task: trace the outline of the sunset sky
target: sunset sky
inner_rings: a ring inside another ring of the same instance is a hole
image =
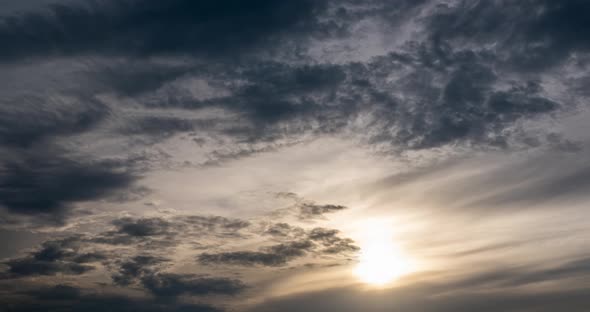
[[[1,0],[0,5],[0,312],[300,312],[590,312],[590,1],[518,0],[249,0]]]

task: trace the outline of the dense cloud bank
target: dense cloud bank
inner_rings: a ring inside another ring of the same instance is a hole
[[[73,202],[102,199],[114,190],[125,191],[139,177],[131,172],[146,163],[121,150],[123,159],[79,152],[63,143],[80,135],[99,132],[127,143],[151,145],[178,133],[201,133],[194,139],[202,144],[220,138],[242,144],[241,150],[228,155],[214,150],[207,164],[262,152],[312,136],[353,131],[367,144],[394,152],[452,146],[501,149],[555,145],[565,148],[574,144],[550,131],[533,131],[523,126],[525,121],[547,118],[578,107],[579,101],[563,95],[569,93],[583,95],[587,45],[585,36],[574,35],[589,27],[582,14],[589,9],[583,0],[563,4],[541,1],[510,2],[502,1],[457,1],[447,4],[395,1],[372,1],[362,5],[324,1],[258,1],[246,4],[239,1],[172,1],[165,3],[146,1],[56,3],[41,9],[8,14],[0,21],[0,38],[7,44],[0,57],[9,73],[22,80],[18,70],[39,63],[59,62],[64,71],[54,77],[55,83],[37,82],[25,89],[4,90],[1,109],[0,143],[3,147],[2,205],[11,212],[29,214],[61,212]],[[398,23],[414,21],[412,32],[421,34],[391,48],[387,53],[361,61],[333,63],[318,62],[310,51],[319,40],[342,40],[356,36],[355,25],[371,20],[384,30],[403,32]],[[228,113],[214,117],[198,118],[200,112],[214,108]],[[568,81],[555,81],[554,75],[563,70]],[[122,114],[127,105],[141,114]],[[42,194],[39,199],[30,199],[29,192]],[[174,111],[189,110],[181,117]],[[568,71],[574,65],[579,72]]]

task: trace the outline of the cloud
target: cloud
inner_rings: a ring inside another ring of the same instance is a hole
[[[252,266],[259,265],[272,267],[285,265],[289,261],[304,255],[313,248],[313,243],[307,240],[296,241],[263,248],[259,251],[243,251],[212,253],[203,253],[198,256],[199,262],[206,265],[225,264],[247,266]]]
[[[453,144],[506,148],[516,141],[526,145],[534,141],[519,128],[520,121],[549,115],[561,109],[563,105],[547,97],[542,83],[534,81],[504,81],[482,53],[472,51],[448,53],[445,68],[440,69],[424,61],[434,62],[441,59],[426,46],[425,56],[416,51],[409,50],[373,59],[367,64],[291,66],[269,63],[255,63],[230,80],[245,78],[246,83],[236,87],[229,96],[210,100],[178,101],[182,108],[187,108],[187,103],[196,103],[197,108],[216,107],[240,112],[241,122],[224,129],[215,126],[228,120],[209,121],[203,127],[207,132],[228,135],[233,141],[274,143],[285,137],[297,137],[310,133],[324,134],[348,128],[360,116],[370,116],[371,122],[367,125],[366,142],[395,149],[427,149]],[[73,194],[76,188],[59,198],[40,203],[26,201],[22,203],[12,201],[4,204],[12,211],[40,211],[36,207],[59,210],[70,202],[100,198],[112,191],[128,187],[136,177],[117,172],[109,165],[94,161],[98,168],[92,172],[64,156],[55,161],[64,163],[50,173],[58,179],[75,179],[74,175],[96,175],[92,183],[105,182],[99,185],[79,185],[89,194]],[[194,126],[187,118],[147,116],[141,121],[133,121],[126,131],[155,138],[181,132],[191,132]],[[44,161],[33,159],[21,166],[32,171],[47,167]],[[391,77],[392,83],[384,83],[383,78],[375,68],[388,73],[402,72],[402,77]],[[68,122],[59,122],[59,126],[69,131],[84,131],[70,129]],[[14,163],[8,162],[7,169],[16,170]],[[170,109],[169,102],[161,100],[165,108]],[[61,167],[66,171],[61,178]],[[60,192],[51,192],[56,197]],[[222,160],[224,154],[217,154]]]
[[[466,42],[485,47],[492,42],[499,55],[512,69],[521,69],[538,71],[561,63],[574,53],[587,51],[590,47],[590,41],[586,38],[575,35],[578,31],[582,31],[590,26],[583,13],[589,9],[588,3],[584,1],[573,1],[562,3],[542,0],[538,1],[515,2],[505,1],[477,1],[473,3],[465,1],[458,1],[456,5],[448,6],[441,5],[437,11],[430,19],[430,30],[433,38],[440,42]]]
[[[246,220],[243,220],[235,218],[227,218],[219,216],[209,216],[191,215],[189,216],[182,216],[178,217],[179,221],[184,223],[198,231],[211,232],[232,233],[246,228],[250,226],[250,222]]]
[[[357,63],[327,64],[302,62],[293,64],[280,59],[255,58],[245,63],[232,56],[235,47],[263,45],[276,35],[294,36],[300,31],[307,33],[330,29],[329,23],[347,29],[359,19],[351,5],[343,5],[336,15],[324,8],[336,5],[309,1],[293,4],[282,1],[264,1],[256,5],[244,5],[235,1],[191,3],[177,0],[164,4],[146,0],[117,3],[106,1],[84,5],[56,4],[41,12],[29,12],[6,17],[0,25],[0,36],[13,43],[3,53],[5,61],[33,57],[99,55],[84,73],[90,82],[49,100],[42,94],[22,96],[1,105],[4,128],[0,128],[0,142],[12,148],[25,146],[91,131],[116,115],[128,119],[116,134],[140,144],[131,137],[142,136],[143,144],[149,145],[179,133],[202,132],[206,136],[226,136],[233,142],[264,143],[256,148],[246,147],[228,154],[212,151],[213,163],[285,146],[284,141],[297,142],[304,137],[350,131],[358,135],[368,144],[389,150],[426,149],[457,145],[477,147],[508,148],[514,145],[535,146],[541,144],[534,133],[526,133],[521,122],[549,116],[572,106],[548,95],[550,88],[543,80],[513,74],[502,64],[503,54],[493,49],[478,49],[469,43],[484,41],[512,44],[515,38],[524,37],[530,44],[547,37],[550,47],[567,46],[567,52],[585,48],[584,40],[570,37],[561,45],[555,44],[566,38],[558,35],[577,25],[583,27],[584,23],[575,13],[585,5],[579,2],[557,5],[539,1],[539,16],[523,16],[533,4],[508,4],[479,2],[473,5],[460,4],[426,14],[419,29],[429,35],[422,41],[410,41],[390,53]],[[50,213],[79,199],[94,200],[111,191],[128,187],[134,177],[123,178],[113,174],[112,168],[101,167],[103,174],[92,180],[111,179],[102,185],[84,187],[95,192],[92,196],[69,194],[44,202],[5,203],[11,212],[28,211],[35,214],[42,205]],[[213,97],[205,98],[175,89],[183,79],[199,79],[224,91]],[[363,18],[379,16],[378,7],[384,7],[384,16],[405,10],[414,14],[423,3],[376,3],[362,10]],[[144,107],[138,115],[118,114],[129,102],[109,106],[98,100],[105,90],[111,90]],[[229,114],[206,121],[162,114],[162,110],[201,110],[208,108],[220,109]],[[492,26],[508,24],[509,39],[501,40],[504,33]],[[516,24],[503,23],[505,16],[522,16]],[[201,57],[215,54],[219,62],[202,62]],[[74,161],[65,155],[59,158],[65,168]],[[158,60],[145,60],[141,56],[161,55]],[[24,109],[13,109],[13,102],[22,102]],[[339,22],[322,23],[320,16]],[[185,55],[183,59],[172,60],[171,55]],[[170,93],[160,90],[163,85],[171,88]],[[93,36],[83,35],[90,26]],[[515,13],[501,14],[511,7]],[[363,131],[353,129],[360,123]],[[513,55],[536,55],[518,52]]]
[[[247,287],[244,283],[236,279],[202,276],[187,274],[186,275],[167,273],[158,273],[143,276],[141,280],[142,285],[153,294],[160,297],[175,297],[184,294],[201,296],[214,294],[229,295],[234,295],[243,291]]]
[[[525,311],[530,310],[548,312],[563,309],[582,312],[590,291],[579,278],[587,272],[589,263],[588,258],[580,258],[574,260],[548,266],[544,264],[509,267],[496,266],[487,272],[466,270],[455,274],[455,276],[441,280],[415,281],[377,292],[369,292],[352,287],[345,287],[319,291],[314,291],[271,299],[246,311],[298,311],[302,309],[313,311],[337,310],[342,311],[389,311],[393,309],[403,309],[409,311],[505,311]]]
[[[186,274],[169,273],[160,271],[168,264],[170,264],[170,260],[162,257],[147,255],[138,255],[128,259],[117,263],[118,267],[117,272],[112,275],[113,282],[119,286],[127,286],[138,284],[154,295],[160,297],[176,297],[185,294],[202,296],[212,294],[234,295],[244,290],[247,286],[240,280],[221,277],[215,277]]]
[[[354,245],[354,241],[349,238],[342,238],[338,236],[340,232],[334,229],[318,228],[314,228],[309,232],[308,237],[310,240],[318,242],[322,244],[325,248],[321,252],[328,254],[341,254],[354,253],[359,251],[360,249],[358,246]]]
[[[80,275],[85,273],[94,269],[94,267],[71,262],[57,261],[42,261],[29,258],[24,258],[20,259],[15,259],[4,262],[9,268],[4,277],[14,278],[30,276],[49,275],[63,274],[70,275]]]
[[[320,2],[310,1],[300,1],[296,3],[285,1],[260,1],[255,4],[245,4],[235,0],[194,2],[183,0],[176,0],[163,3],[150,0],[128,0],[121,2],[105,1],[92,3],[85,5],[55,4],[48,7],[48,12],[35,12],[5,17],[0,26],[0,39],[11,46],[0,53],[0,59],[7,61],[21,60],[33,57],[50,57],[100,53],[109,55],[149,56],[167,54],[196,54],[210,56],[233,53],[238,49],[247,50],[274,40],[285,30],[297,28],[305,28],[306,24],[313,23],[314,11],[321,8]]]
[[[153,271],[157,267],[169,261],[169,260],[161,257],[146,255],[138,255],[119,263],[119,267],[116,273],[112,275],[113,282],[118,285],[123,286],[128,286],[135,282],[141,277]]]
[[[122,132],[126,134],[135,135],[133,134],[143,135],[148,137],[152,136],[156,137],[158,136],[167,137],[178,132],[189,132],[196,128],[195,127],[196,122],[189,120],[179,118],[165,117],[153,117],[151,116],[142,118],[130,124],[129,128],[123,129]]]
[[[396,288],[389,291],[378,293],[361,292],[348,288],[308,293],[269,301],[256,306],[248,311],[283,311],[287,312],[304,310],[313,312],[317,311],[334,310],[349,312],[362,310],[372,312],[390,311],[395,308],[401,308],[411,311],[439,312],[476,311],[490,312],[499,310],[508,311],[530,310],[544,312],[550,312],[563,309],[576,312],[583,312],[587,297],[590,291],[583,288],[575,290],[561,290],[537,292],[472,292],[454,293],[438,296],[433,296],[428,286],[422,285],[416,287],[402,288]]]
[[[0,205],[14,213],[25,214],[56,214],[65,213],[70,204],[80,201],[94,200],[106,197],[119,189],[130,186],[135,178],[133,173],[122,170],[116,166],[107,162],[93,161],[80,161],[57,155],[27,154],[21,155],[20,159],[12,159],[4,161],[1,168],[2,172],[0,179]]]
[[[449,283],[455,287],[469,288],[472,287],[500,287],[504,288],[511,287],[522,287],[547,282],[560,283],[570,281],[575,284],[575,279],[584,274],[590,269],[590,258],[583,257],[544,267],[528,266],[520,266],[504,268],[495,268],[486,272],[479,272],[474,275]]]
[[[294,193],[286,192],[276,193],[277,198],[282,198],[290,200],[294,202],[293,205],[286,208],[276,210],[272,212],[272,215],[283,217],[292,216],[301,221],[315,221],[324,219],[327,215],[349,209],[346,206],[334,204],[319,204],[301,197]],[[292,230],[297,230],[294,228],[288,230],[289,224],[282,225],[278,223],[271,225],[278,228],[275,230],[280,231],[279,227],[284,227],[283,231]]]
[[[139,237],[160,235],[168,233],[168,231],[171,226],[167,221],[157,218],[144,218],[140,219],[124,218],[113,220],[113,224],[118,228],[118,232],[124,234],[131,236],[135,236]]]
[[[155,60],[132,59],[98,61],[90,64],[88,70],[83,73],[83,76],[90,78],[95,84],[90,90],[94,92],[101,92],[110,91],[122,96],[129,97],[136,97],[153,90],[157,90],[168,83],[191,73],[196,70],[191,63],[181,62],[172,62],[172,64]]]
[[[366,179],[391,167],[387,157],[404,158],[408,173],[388,177],[342,199],[351,207],[358,201],[370,201],[366,211],[390,206],[401,218],[436,211],[436,218],[426,220],[425,226],[451,227],[469,213],[489,213],[490,218],[460,231],[480,233],[501,222],[520,224],[505,213],[519,214],[529,207],[545,208],[526,217],[534,223],[559,206],[562,220],[569,221],[587,197],[590,174],[582,144],[573,140],[570,125],[557,125],[568,114],[586,109],[590,43],[587,13],[590,5],[582,0],[473,1],[393,0],[342,1],[136,0],[80,2],[67,0],[22,4],[5,4],[0,10],[0,66],[4,83],[0,90],[0,226],[39,231],[52,238],[37,247],[3,261],[0,283],[19,289],[0,289],[0,301],[11,311],[218,311],[214,307],[181,302],[208,302],[224,294],[229,306],[262,298],[266,290],[246,292],[248,273],[263,271],[287,274],[286,265],[335,263],[353,260],[360,247],[336,229],[311,226],[349,208],[343,205],[315,203],[288,192],[277,196],[293,202],[269,215],[260,215],[267,202],[250,212],[251,202],[218,213],[227,217],[198,215],[236,204],[227,194],[289,187],[335,197],[363,178],[308,186],[308,180],[294,181],[288,171],[273,171],[272,179],[253,184],[234,178],[234,170],[252,170],[236,162],[246,157],[270,156],[282,148],[336,136],[366,153],[381,153],[388,165],[368,168]],[[487,270],[478,265],[462,267],[453,280],[418,282],[379,293],[342,289],[278,298],[256,307],[256,311],[322,310],[353,311],[391,310],[450,311],[574,311],[588,297],[587,287],[578,281],[589,270],[587,257],[571,257],[560,263],[543,261],[543,266],[516,264]],[[533,240],[525,227],[520,241],[507,243],[494,237],[477,239],[443,255],[458,261],[527,248]],[[412,171],[413,166],[427,159],[492,150],[506,154],[527,149],[526,155],[508,155],[506,159],[484,158],[471,162],[462,157]],[[303,149],[282,157],[305,159],[307,166],[342,158],[335,153],[312,159]],[[232,184],[198,186],[220,171]],[[150,193],[166,210],[134,202]],[[41,286],[61,275],[60,282],[72,284],[27,290],[25,284]],[[195,272],[224,271],[224,276],[179,273],[195,268]],[[414,197],[418,205],[390,205]],[[190,179],[175,179],[189,167]],[[130,296],[105,295],[112,289]],[[409,224],[399,231],[423,228]],[[226,276],[245,276],[244,282]]]
[[[450,51],[443,57],[437,54],[433,47],[423,43],[415,43],[400,52],[377,58],[365,67],[356,70],[358,76],[365,77],[367,86],[380,100],[374,103],[375,120],[367,139],[374,144],[388,144],[402,150],[411,149],[423,150],[455,144],[476,147],[513,147],[524,143],[519,125],[522,121],[547,116],[561,108],[560,104],[544,95],[544,86],[538,82],[529,80],[519,81],[505,81],[501,73],[487,57],[485,53],[468,49],[463,51]],[[389,79],[389,83],[382,81],[382,77],[374,71],[378,68]]]
[[[358,135],[369,145],[384,145],[390,150],[429,149],[456,144],[475,147],[502,148],[524,145],[536,134],[527,134],[522,127],[522,122],[550,116],[555,113],[573,107],[548,96],[544,82],[531,79],[505,79],[506,72],[497,66],[497,61],[486,53],[468,48],[458,51],[448,51],[442,56],[430,43],[412,42],[401,50],[360,63],[333,65],[293,65],[264,61],[253,62],[240,71],[226,67],[218,68],[225,73],[206,74],[204,79],[227,86],[228,95],[202,100],[192,95],[177,91],[162,95],[157,94],[141,102],[149,108],[183,109],[197,111],[208,108],[222,109],[230,113],[237,113],[239,117],[230,126],[225,119],[209,120],[201,124],[179,117],[156,118],[146,124],[139,122],[131,128],[137,134],[168,135],[200,128],[212,135],[224,135],[238,142],[277,144],[286,138],[296,139],[310,135],[324,135],[345,131],[362,121],[365,135]],[[161,131],[153,133],[151,125],[161,124]]]
[[[176,236],[179,229],[176,224],[171,223],[163,219],[157,218],[143,218],[135,219],[127,217],[113,220],[112,223],[115,227],[115,230],[105,231],[87,239],[89,242],[110,245],[126,245],[131,246],[136,245],[140,245],[144,248],[156,249],[175,246],[179,243]]]
[[[47,94],[37,94],[33,93],[17,97],[7,96],[0,104],[0,145],[2,149],[0,156],[0,207],[10,214],[37,217],[40,222],[62,223],[67,217],[72,207],[78,202],[103,199],[132,186],[137,177],[130,168],[128,164],[90,157],[76,151],[72,152],[55,142],[61,139],[69,138],[92,130],[108,117],[109,111],[107,106],[93,98],[80,99],[76,97]]]
[[[70,300],[75,300],[81,298],[81,292],[78,288],[66,285],[58,285],[48,288],[42,288],[29,291],[25,292],[27,294],[39,300],[57,301]]]
[[[24,300],[15,299],[3,300],[3,308],[11,312],[32,312],[41,311],[56,312],[65,310],[75,312],[111,311],[116,312],[131,312],[135,311],[158,312],[168,311],[177,312],[184,312],[188,311],[199,312],[220,312],[221,310],[209,305],[191,303],[163,302],[145,298],[133,298],[121,295],[116,295],[88,292],[87,290],[65,285],[58,285],[49,287],[40,287],[24,292],[28,297]]]
[[[293,237],[302,237],[305,233],[304,229],[296,226],[293,226],[287,223],[273,223],[268,225],[264,231],[262,235],[268,235],[274,237],[280,238]]]
[[[3,99],[0,103],[0,144],[10,147],[27,147],[51,137],[71,135],[90,130],[108,115],[108,108],[100,102],[89,98],[82,101],[66,97],[31,94],[15,98]]]
[[[102,232],[87,239],[91,242],[112,245],[140,245],[144,248],[157,249],[176,246],[184,239],[192,239],[197,235],[201,237],[241,237],[240,231],[249,227],[251,223],[246,220],[234,218],[227,218],[219,216],[183,215],[179,215],[169,218],[162,218],[158,217],[146,218],[138,218],[126,217],[113,220],[111,225],[114,225],[115,229]]]
[[[371,120],[365,124],[368,144],[384,144],[401,149],[427,149],[453,144],[500,147],[510,146],[512,140],[527,141],[518,127],[520,121],[548,115],[563,108],[563,103],[547,96],[544,84],[519,75],[507,77],[508,70],[502,66],[502,54],[494,49],[476,49],[469,43],[502,42],[507,45],[520,36],[533,43],[546,37],[555,47],[560,33],[585,24],[575,13],[585,5],[579,2],[557,5],[544,2],[503,5],[499,2],[439,6],[433,13],[425,9],[419,30],[427,34],[423,41],[408,41],[397,50],[361,63],[331,64],[300,64],[256,58],[243,64],[223,51],[236,51],[235,46],[255,45],[287,30],[286,37],[338,27],[348,29],[364,18],[385,18],[408,12],[415,18],[424,2],[397,1],[390,3],[375,1],[364,7],[320,1],[305,1],[295,4],[278,1],[268,1],[246,6],[235,1],[227,1],[220,4],[209,2],[194,4],[179,0],[164,4],[146,0],[115,3],[107,1],[85,5],[58,4],[49,7],[46,12],[25,13],[6,18],[0,31],[12,44],[6,53],[22,56],[46,53],[63,56],[82,53],[105,54],[101,62],[102,71],[88,70],[87,75],[99,85],[112,84],[113,90],[134,99],[149,108],[184,109],[221,108],[241,114],[241,122],[223,129],[222,133],[240,141],[259,142],[274,142],[286,136],[300,136],[311,133],[321,134],[341,131],[369,115]],[[147,115],[128,123],[125,135],[169,136],[175,133],[193,131],[195,126],[190,119]],[[222,96],[205,99],[176,90],[170,94],[158,95],[160,86],[178,83],[178,77],[202,79],[208,84],[222,86],[230,92]],[[218,63],[204,64],[198,59],[212,51],[223,60]],[[584,48],[583,39],[569,37],[567,46],[574,50]],[[207,123],[206,132],[215,132],[219,124],[228,124],[226,119]],[[163,60],[143,61],[137,56],[166,55]],[[77,131],[76,124],[63,121],[64,130]],[[165,58],[179,53],[187,58],[177,61]],[[534,17],[522,14],[538,7],[539,14]],[[91,25],[94,36],[81,35]],[[517,17],[514,23],[505,22],[507,16]],[[134,58],[114,58],[113,55],[123,54]],[[54,49],[39,49],[48,44]],[[509,8],[515,13],[503,14]],[[38,35],[44,40],[32,40]],[[152,93],[147,97],[139,97],[145,93]],[[507,25],[507,30],[497,25]],[[133,9],[137,4],[142,10]]]
[[[225,264],[243,266],[259,266],[277,267],[285,265],[291,261],[309,255],[348,255],[356,252],[360,249],[354,245],[354,241],[348,238],[343,238],[339,237],[339,231],[331,229],[321,228],[315,228],[307,232],[301,228],[293,227],[283,223],[279,223],[269,228],[279,230],[270,232],[272,236],[278,239],[287,240],[286,242],[266,247],[262,247],[257,251],[236,251],[213,253],[204,252],[198,256],[198,260],[201,264],[212,265]],[[318,243],[324,248],[318,249],[316,243]],[[285,230],[292,231],[286,235]],[[269,234],[268,229],[263,234]]]
[[[97,251],[85,252],[81,250],[81,244],[80,237],[74,236],[58,240],[52,240],[44,242],[39,249],[22,258],[10,259],[3,263],[9,268],[2,274],[4,278],[16,278],[30,276],[65,274],[72,275],[80,275],[95,269],[95,267],[90,264],[106,260],[107,256],[103,253]]]
[[[322,217],[326,214],[337,212],[343,210],[348,208],[340,205],[330,205],[332,204],[321,205],[310,203],[304,203],[298,206],[298,218],[302,220],[308,220]]]
[[[413,205],[422,205],[434,208],[430,211],[437,213],[442,212],[447,213],[453,211],[458,213],[498,215],[514,212],[522,212],[527,211],[531,213],[556,209],[572,209],[589,198],[585,190],[590,182],[589,167],[581,161],[587,154],[586,149],[571,152],[568,147],[557,146],[550,150],[531,152],[525,154],[489,154],[466,158],[456,158],[402,171],[369,184],[365,188],[361,188],[363,193],[374,192],[382,194],[385,198],[414,201]],[[422,196],[416,197],[417,192],[426,192],[430,195],[426,199]],[[423,183],[429,181],[428,185]]]

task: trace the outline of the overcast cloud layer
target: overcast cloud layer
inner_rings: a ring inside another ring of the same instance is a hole
[[[0,3],[0,311],[407,311],[589,311],[590,305],[589,203],[590,81],[590,1],[560,1],[296,0],[200,0],[157,0],[13,1]],[[375,290],[359,282],[352,273],[367,242],[362,241],[377,219],[412,262],[412,269],[388,286]]]

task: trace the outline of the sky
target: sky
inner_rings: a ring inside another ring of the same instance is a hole
[[[0,312],[132,312],[289,312],[293,311],[516,312],[590,311],[590,112],[590,2],[538,0],[364,0],[166,0],[2,0],[0,8]]]

